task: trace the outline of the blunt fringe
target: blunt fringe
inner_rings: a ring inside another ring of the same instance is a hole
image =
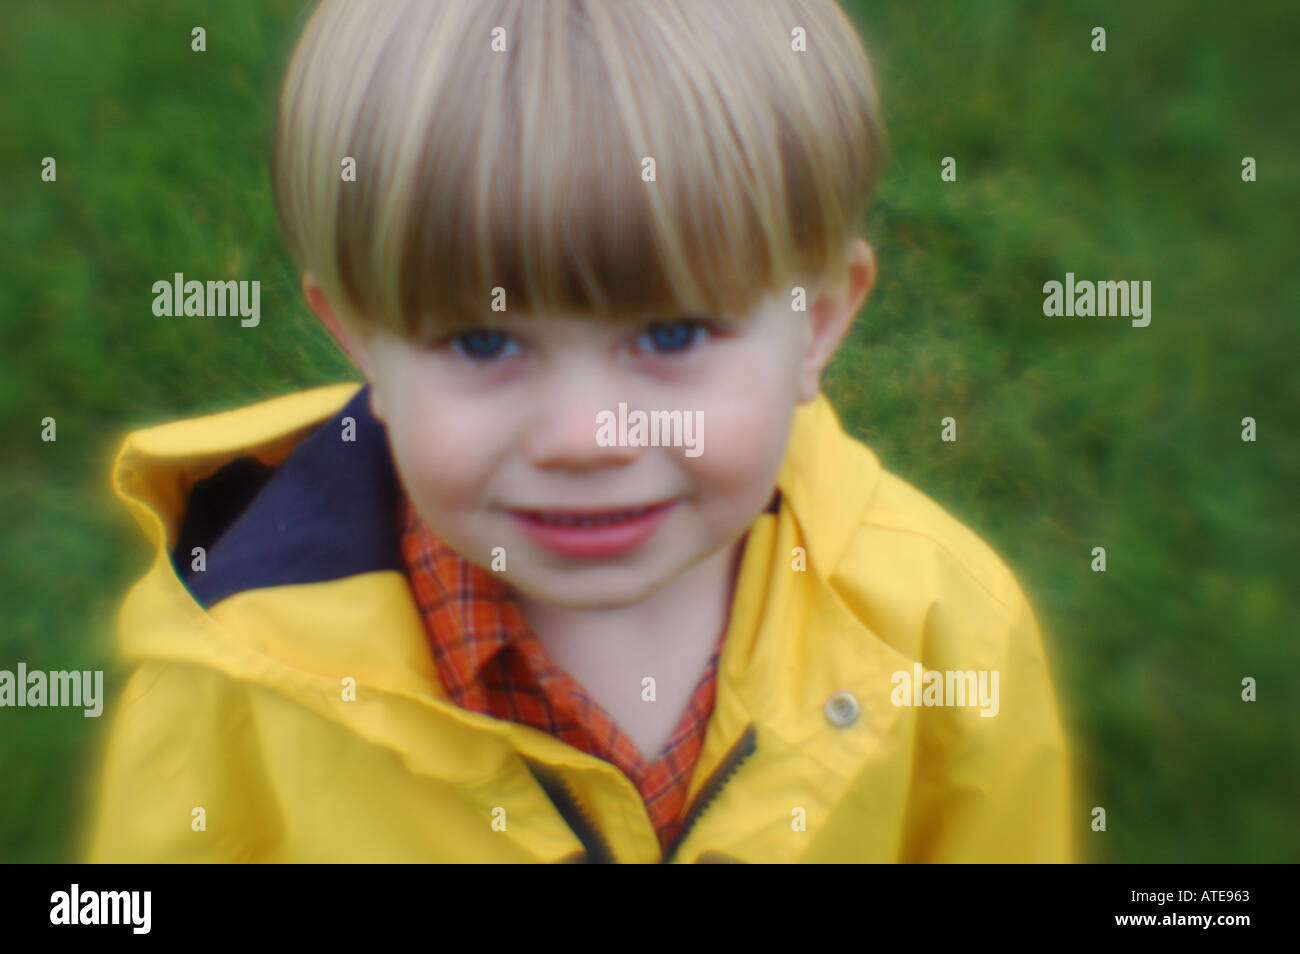
[[[867,53],[856,28],[832,0],[326,0],[312,14],[294,52],[281,93],[272,167],[277,210],[295,256],[313,274],[346,324],[361,330],[377,326],[413,339],[447,325],[489,318],[494,288],[503,288],[510,313],[553,313],[623,320],[695,314],[748,314],[764,295],[792,287],[802,276],[839,277],[848,245],[860,231],[883,165],[886,137]],[[345,156],[355,161],[355,181],[342,181]]]

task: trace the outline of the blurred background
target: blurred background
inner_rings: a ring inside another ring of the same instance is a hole
[[[992,544],[1017,574],[1039,616],[1078,764],[1080,808],[1106,807],[1108,831],[1080,835],[1087,859],[1102,862],[1300,861],[1300,750],[1297,634],[1300,300],[1296,258],[1300,179],[1296,110],[1300,18],[1284,3],[907,0],[844,2],[871,52],[891,139],[891,157],[865,231],[878,253],[879,281],[825,382],[847,429]],[[0,861],[70,861],[85,829],[95,763],[125,671],[115,657],[113,619],[128,587],[146,571],[152,553],[107,482],[113,455],[128,430],[359,376],[305,307],[272,207],[267,164],[278,85],[309,1],[9,0],[0,6],[0,250],[0,434],[5,454],[0,489],[0,669],[105,669],[106,717],[87,720],[79,709],[0,708]],[[261,281],[261,325],[155,318],[151,283],[178,271],[197,277]],[[1042,284],[1075,278],[1152,281],[1152,320],[1044,318]],[[939,442],[940,419],[957,418],[958,442]],[[42,156],[57,157],[57,184],[40,181]],[[40,420],[57,417],[58,443],[40,441]],[[957,182],[940,182],[942,157],[957,158]],[[1107,573],[1090,571],[1092,547],[1106,547]],[[207,53],[190,51],[192,27],[207,29]],[[1258,679],[1258,702],[1240,700],[1244,676]],[[1107,52],[1090,51],[1094,26],[1107,29]],[[1241,181],[1244,156],[1256,158],[1258,182]],[[1245,416],[1257,419],[1257,442],[1240,439]]]

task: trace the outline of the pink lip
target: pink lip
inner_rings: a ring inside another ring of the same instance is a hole
[[[649,508],[644,514],[635,518],[613,522],[600,526],[568,526],[545,522],[537,516],[537,511],[508,511],[526,535],[536,543],[562,555],[581,558],[610,557],[630,551],[648,540],[666,520],[679,501],[675,500]],[[593,518],[620,512],[613,510],[576,509],[561,511],[547,511],[548,515],[561,515],[576,518]]]

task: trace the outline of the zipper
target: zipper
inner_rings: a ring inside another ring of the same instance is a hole
[[[586,863],[616,863],[609,843],[559,771],[524,757],[525,763],[566,822],[584,846],[585,857],[574,859]],[[666,851],[660,863],[670,862],[703,813],[717,797],[743,761],[755,752],[756,733],[751,723],[706,781],[687,812],[681,830]]]
[[[750,724],[701,788],[695,801],[688,810],[684,823],[677,836],[667,849],[661,863],[669,863],[709,805],[713,802],[744,760],[756,750],[756,735],[754,727]]]
[[[610,864],[615,862],[613,852],[609,844],[564,778],[558,771],[525,758],[525,763],[566,822],[584,846],[585,856],[579,859],[582,863]]]

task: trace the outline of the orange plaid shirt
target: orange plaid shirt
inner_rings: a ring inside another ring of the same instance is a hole
[[[612,763],[636,785],[663,849],[667,849],[680,830],[687,792],[714,705],[717,665],[725,628],[684,713],[663,750],[652,762],[643,759],[635,744],[572,676],[554,664],[504,585],[491,574],[462,557],[429,530],[404,493],[399,493],[398,518],[404,564],[442,682],[454,702],[463,708],[540,729],[585,752]]]

